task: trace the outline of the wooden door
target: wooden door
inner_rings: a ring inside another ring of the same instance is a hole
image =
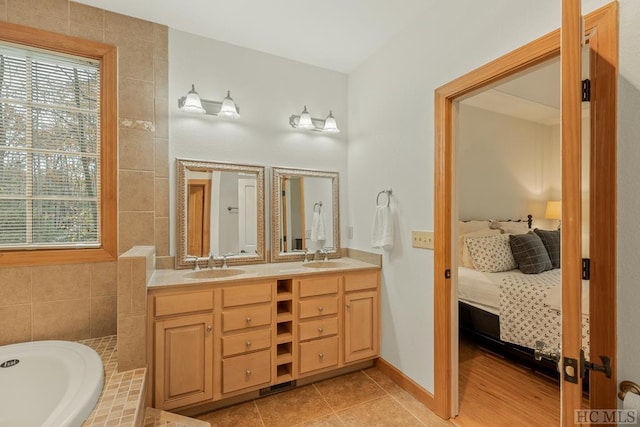
[[[187,405],[208,401],[213,398],[213,335],[212,331],[213,319],[213,314],[194,315],[159,321],[155,325],[155,407],[161,409],[170,409]]]
[[[378,306],[378,293],[375,291],[351,293],[345,295],[345,314],[344,318],[345,330],[344,338],[345,342],[344,348],[345,354],[344,362],[348,363],[367,358],[373,357],[378,354],[378,319],[379,315]]]
[[[238,252],[253,254],[257,253],[257,225],[258,221],[257,214],[257,193],[256,180],[252,178],[248,179],[239,178],[238,183],[238,227],[239,239]]]
[[[211,180],[194,180],[188,182],[187,246],[187,254],[190,255],[202,257],[208,256],[210,249],[210,224],[211,220],[210,216],[211,202]]]

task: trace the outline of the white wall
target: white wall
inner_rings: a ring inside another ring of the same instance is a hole
[[[620,55],[618,89],[618,272],[618,380],[630,380],[640,382],[640,316],[640,269],[638,261],[640,250],[640,222],[638,216],[640,209],[640,193],[638,189],[640,182],[640,121],[638,117],[640,110],[640,36],[640,2],[636,0],[620,0]]]
[[[560,26],[561,4],[559,0],[528,1],[496,0],[479,2],[470,0],[462,2],[438,2],[433,12],[416,18],[416,23],[399,34],[349,75],[349,216],[346,222],[354,226],[354,238],[349,246],[370,251],[369,237],[377,192],[386,187],[393,187],[392,205],[396,233],[394,249],[383,256],[382,335],[382,357],[429,391],[433,391],[434,378],[433,371],[433,252],[410,248],[411,229],[433,229],[434,121],[434,89]],[[583,12],[605,4],[603,0],[583,1]]]
[[[347,172],[347,79],[346,75],[221,42],[170,29],[169,36],[169,110],[170,130],[169,149],[171,206],[175,206],[175,157],[268,166],[296,167],[340,172],[341,213],[346,217],[347,201],[346,194]],[[193,82],[202,99],[222,101],[228,89],[240,109],[241,120],[222,120],[212,116],[195,116],[181,112],[177,106],[177,99],[189,90]],[[312,133],[294,130],[288,124],[289,115],[300,113],[305,104],[313,117],[325,118],[331,108],[342,133],[335,135]],[[171,211],[171,254],[175,253],[175,214]],[[267,207],[269,203],[270,176],[267,174],[265,192]],[[267,246],[270,241],[270,224],[267,224]]]
[[[532,214],[537,223],[545,227],[544,214],[547,200],[560,200],[561,181],[560,154],[560,138],[553,127],[461,104],[459,110],[458,131],[457,135],[458,147],[457,164],[458,178],[459,218],[464,220],[475,219],[526,219],[527,214]]]

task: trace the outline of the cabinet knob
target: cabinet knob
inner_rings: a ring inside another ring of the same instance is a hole
[[[319,306],[318,308],[319,312],[321,312],[325,309],[324,308],[323,306]]]
[[[250,323],[252,319],[250,319],[252,318],[248,316],[246,319],[246,323]]]
[[[211,325],[207,325],[206,328],[206,332],[209,333],[212,331],[212,327]]]
[[[320,360],[323,360],[324,356],[324,355],[323,353],[319,353],[318,355]]]
[[[346,303],[346,308],[350,308],[351,304],[350,306],[350,303]]]
[[[246,347],[249,348],[250,348],[251,344],[251,341],[247,341],[246,343]]]
[[[246,372],[246,376],[250,376],[251,374],[251,370],[247,369]]]
[[[322,333],[323,332],[323,328],[321,327],[319,327],[318,330],[319,333]]]

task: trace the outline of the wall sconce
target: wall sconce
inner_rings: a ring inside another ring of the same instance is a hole
[[[230,95],[230,91],[227,92],[227,95],[222,102],[201,99],[195,89],[194,84],[186,96],[179,98],[178,103],[179,109],[182,111],[199,114],[203,114],[236,119],[240,117],[239,110]]]
[[[312,118],[308,112],[306,105],[300,115],[292,115],[289,119],[289,123],[293,128],[317,131],[320,132],[335,133],[339,133],[340,131],[337,126],[335,119],[330,111],[326,119]]]

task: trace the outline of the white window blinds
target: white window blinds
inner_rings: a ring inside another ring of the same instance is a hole
[[[26,249],[100,246],[100,63],[84,59],[26,49],[13,45],[0,44],[0,249]]]

